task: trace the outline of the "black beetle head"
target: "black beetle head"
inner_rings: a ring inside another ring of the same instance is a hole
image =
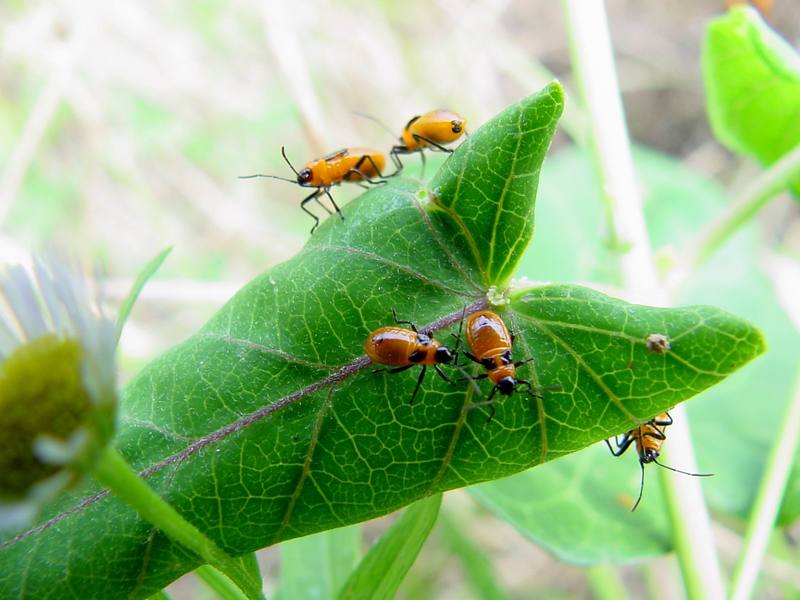
[[[500,393],[504,395],[509,396],[514,392],[516,385],[516,381],[513,377],[507,376],[500,379],[497,383],[497,387]]]

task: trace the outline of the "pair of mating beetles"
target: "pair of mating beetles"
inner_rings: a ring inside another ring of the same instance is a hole
[[[494,386],[486,401],[471,406],[490,406],[489,422],[496,412],[492,401],[496,393],[509,396],[521,385],[527,386],[530,394],[535,395],[531,382],[517,378],[516,368],[532,359],[514,362],[511,354],[513,339],[502,318],[494,312],[484,310],[469,315],[466,319],[466,341],[471,352],[464,352],[466,357],[484,367],[487,372],[471,379],[489,378]],[[439,365],[457,362],[457,354],[439,341],[425,334],[420,333],[412,322],[398,320],[393,309],[393,315],[397,325],[408,324],[411,330],[396,326],[381,327],[370,334],[365,343],[365,352],[373,362],[391,367],[388,372],[399,373],[418,365],[422,367],[409,403],[413,402],[430,365],[444,380],[451,382]],[[668,412],[663,413],[615,439],[615,449],[608,440],[605,441],[614,456],[622,456],[631,445],[635,445],[639,460],[641,472],[639,495],[631,510],[636,510],[642,498],[644,482],[644,464],[653,463],[673,471],[693,476],[707,476],[711,475],[690,473],[665,465],[657,460],[666,437],[665,429],[674,422]]]
[[[465,134],[466,121],[454,112],[447,110],[436,110],[412,118],[405,126],[397,143],[389,152],[395,167],[395,173],[384,176],[385,156],[380,152],[365,148],[345,148],[308,163],[299,172],[294,168],[282,146],[281,151],[284,159],[296,176],[295,180],[277,176],[260,174],[244,176],[240,178],[267,177],[291,182],[306,188],[315,188],[314,192],[301,201],[300,207],[314,219],[313,233],[319,225],[319,218],[306,207],[309,202],[315,201],[329,214],[333,214],[319,199],[324,193],[328,197],[336,213],[345,219],[330,193],[330,188],[344,182],[353,182],[366,188],[367,184],[378,185],[386,183],[387,179],[400,173],[403,168],[400,155],[421,153],[424,170],[425,158],[424,150],[437,150],[445,152],[452,152],[446,145],[455,141]]]

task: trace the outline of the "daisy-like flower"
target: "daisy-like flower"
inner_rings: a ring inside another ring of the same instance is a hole
[[[20,266],[10,267],[0,275],[0,530],[17,529],[33,520],[42,504],[76,481],[89,470],[114,433],[116,412],[115,327],[100,311],[97,299],[91,295],[85,277],[55,260],[33,260],[33,275]]]

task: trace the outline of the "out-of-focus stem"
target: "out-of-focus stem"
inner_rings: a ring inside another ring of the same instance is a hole
[[[187,521],[169,504],[165,501],[143,480],[139,476],[113,447],[109,445],[95,464],[93,474],[97,480],[134,509],[143,518],[155,526],[176,542],[180,543],[231,578],[247,597],[253,600],[263,599],[260,576],[252,571],[249,564],[229,556],[193,525]]]
[[[17,143],[5,163],[5,167],[0,178],[0,223],[4,223],[8,214],[15,204],[17,194],[21,186],[28,168],[45,133],[63,99],[63,74],[55,74],[46,85],[37,99],[20,135]]]
[[[217,593],[223,600],[246,600],[246,597],[233,582],[220,571],[208,565],[204,565],[195,569],[195,574],[211,589]]]
[[[668,298],[657,277],[639,193],[617,80],[605,9],[602,0],[564,0],[567,28],[570,35],[573,65],[589,118],[589,126],[596,168],[602,187],[612,241],[623,251],[620,260],[626,291],[631,300],[659,305],[668,305]],[[723,598],[724,586],[711,528],[711,523],[698,481],[693,477],[665,478],[665,499],[673,526],[674,537],[688,597],[694,599]],[[694,466],[693,453],[685,413],[679,408],[675,410],[676,424],[670,431],[670,453],[685,468]]]
[[[620,259],[624,282],[629,298],[635,301],[659,304],[664,303],[658,292],[659,287],[652,259],[652,254],[630,148],[603,3],[599,0],[580,2],[565,0],[568,30],[570,34],[573,67],[589,120],[590,144],[601,185],[601,193],[605,207],[611,245],[621,250]]]
[[[272,55],[289,90],[293,100],[299,111],[312,155],[320,156],[327,152],[322,134],[324,130],[324,121],[311,78],[308,63],[298,42],[291,16],[291,9],[289,4],[281,2],[263,2],[261,8],[267,43],[272,51]]]
[[[587,568],[586,572],[594,597],[600,600],[628,600],[628,595],[621,577],[617,568],[612,565],[606,564],[598,564]]]
[[[800,441],[800,371],[799,369],[793,392],[779,431],[775,439],[748,524],[744,545],[744,549],[740,555],[733,577],[730,600],[745,600],[750,598],[762,568],[762,563],[780,506]]]
[[[722,216],[701,233],[692,245],[686,265],[688,269],[696,269],[707,260],[741,227],[747,223],[765,206],[780,193],[789,187],[791,182],[800,178],[800,145],[799,145],[755,179],[738,197]]]

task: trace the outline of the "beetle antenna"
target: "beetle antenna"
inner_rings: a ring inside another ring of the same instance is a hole
[[[242,176],[238,176],[238,178],[243,179],[256,178],[260,177],[267,178],[274,178],[279,180],[286,181],[295,184],[298,182],[295,180],[286,178],[278,176],[262,174],[252,174],[254,175]]]
[[[640,490],[638,498],[636,502],[631,510],[631,512],[635,511],[641,501],[643,493],[644,479],[645,474],[644,469],[644,463],[640,461],[641,475],[640,486]]]
[[[355,111],[351,111],[354,115],[371,120],[380,126],[386,131],[394,138],[397,139],[396,133],[391,130],[387,125],[375,117],[371,115]]]
[[[281,153],[284,159],[291,169],[297,176],[299,179],[300,175],[296,169],[295,169],[285,153],[285,147],[281,145]]]
[[[704,473],[706,474],[698,473],[692,473],[677,469],[664,464],[654,460],[653,462],[662,467],[670,470],[675,472],[691,476],[702,477],[714,476],[716,474],[710,473]]]

